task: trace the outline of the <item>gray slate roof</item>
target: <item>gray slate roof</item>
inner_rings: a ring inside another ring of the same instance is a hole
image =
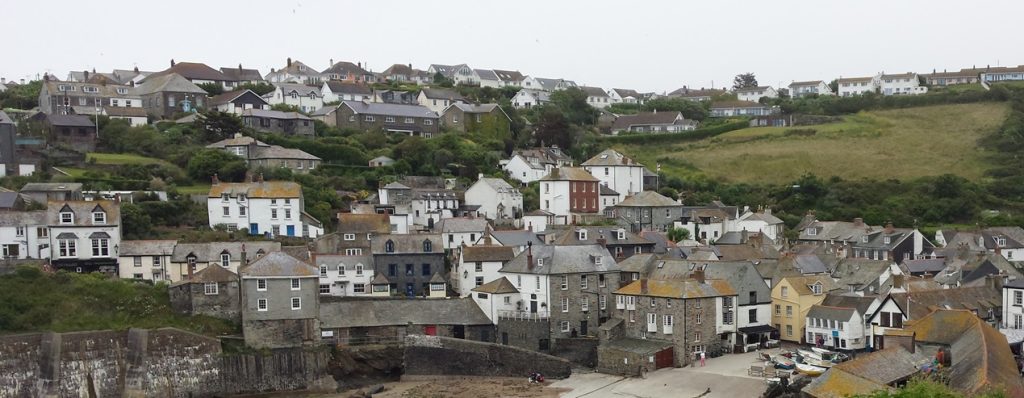
[[[456,299],[346,299],[324,300],[320,305],[320,320],[322,329],[335,329],[361,327],[420,325],[488,325],[493,324],[471,298]]]
[[[524,246],[528,243],[532,243],[534,247],[544,244],[537,236],[535,232],[524,230],[514,230],[512,231],[492,231],[491,235],[494,240],[504,246]]]
[[[812,306],[807,315],[808,318],[824,319],[829,320],[847,321],[851,319],[855,311],[855,308],[847,308],[831,307],[819,305]]]
[[[43,226],[47,225],[47,211],[12,211],[0,212],[0,225],[7,226],[14,226],[18,225],[29,226]]]
[[[614,258],[605,247],[595,245],[561,245],[557,246],[551,245],[532,248],[522,252],[503,267],[500,272],[538,274],[561,274],[607,272],[618,272],[619,270]],[[527,259],[532,250],[533,262],[533,268],[529,269]],[[595,264],[595,258],[601,258],[601,265]]]
[[[240,259],[244,247],[247,254],[247,260],[252,260],[256,258],[259,251],[262,250],[264,254],[281,250],[281,244],[278,242],[267,242],[252,241],[248,242],[215,242],[193,243],[180,243],[175,246],[172,255],[172,262],[185,262],[189,254],[194,254],[198,262],[203,262],[218,261],[221,253],[226,251],[230,254],[232,259]]]
[[[358,101],[343,101],[341,106],[347,106],[353,110],[356,114],[384,115],[391,116],[412,117],[438,118],[437,113],[423,106],[419,105],[392,104],[388,103],[369,103]]]
[[[315,267],[283,252],[275,251],[267,254],[239,270],[239,274],[243,277],[319,277],[319,270]]]
[[[260,117],[285,120],[304,120],[311,121],[312,119],[298,112],[286,112],[273,110],[255,109],[245,109],[242,113],[243,117],[249,116],[254,117]]]
[[[477,232],[482,232],[487,228],[488,224],[487,220],[483,218],[447,218],[441,220],[436,230],[443,233]]]
[[[627,198],[615,206],[622,207],[682,207],[682,204],[675,201],[654,191],[644,191]]]
[[[118,256],[168,255],[172,254],[177,243],[177,240],[125,240],[120,243]]]

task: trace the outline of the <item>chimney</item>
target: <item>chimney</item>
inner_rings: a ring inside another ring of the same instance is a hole
[[[995,274],[993,275],[988,275],[984,278],[986,278],[986,286],[993,290],[1000,291],[1002,290],[1003,280],[1003,276],[999,274]]]
[[[239,72],[241,73],[243,69],[242,65],[243,64],[239,63],[238,68]]]
[[[286,67],[290,67],[292,64],[292,59],[289,57],[288,56],[286,63]]]
[[[641,284],[641,295],[645,295],[649,294],[649,289],[648,280],[646,277],[640,280]]]
[[[362,64],[361,62],[357,62],[357,67],[362,68]]]
[[[212,176],[211,181],[212,179],[212,185],[218,185],[220,181],[219,180],[218,176],[216,173]]]
[[[333,66],[335,64],[333,58],[330,58],[329,61],[329,66]]]
[[[692,273],[691,274],[691,278],[697,281],[698,283],[703,284],[705,283],[705,276],[704,269],[701,267],[696,267]]]
[[[895,232],[893,224],[891,222],[887,222],[885,226],[885,233],[887,234],[891,234]]]
[[[915,352],[916,332],[904,333],[897,332],[893,334],[886,333],[888,334],[883,335],[883,347],[890,347],[901,346],[911,353]]]
[[[0,84],[6,84],[6,78],[4,77],[0,77]]]
[[[137,66],[136,65],[133,69],[133,70],[135,73],[139,73],[139,70]]]
[[[135,82],[136,81],[132,80],[128,82],[130,87],[135,87]]]
[[[25,83],[25,79],[23,78],[18,81],[21,83],[18,83],[24,85]]]
[[[412,65],[410,62],[408,65],[409,69],[412,69]]]
[[[606,247],[607,240],[606,239],[603,234],[600,234],[597,240],[596,239],[597,244],[601,245],[602,247]]]
[[[528,231],[532,232],[533,230],[533,226],[531,221],[528,225]]]
[[[243,243],[241,247],[240,260],[240,266],[244,266],[248,265],[247,258],[247,252],[245,244]],[[315,260],[314,263],[315,265]]]
[[[772,213],[772,209],[769,207],[765,207],[764,212],[765,215],[771,215]]]
[[[86,70],[84,71],[83,72],[83,81],[88,81],[89,77],[89,72],[90,71]]]
[[[859,218],[854,218],[853,222],[855,226],[862,226],[863,224],[863,218],[857,217]]]
[[[741,244],[744,244],[748,242],[748,239],[749,237],[747,229],[744,227],[741,232]]]
[[[175,66],[175,60],[172,58],[170,61],[170,66],[173,67]]]
[[[527,242],[527,264],[528,270],[533,270],[534,266],[534,261],[532,253],[532,242]]]

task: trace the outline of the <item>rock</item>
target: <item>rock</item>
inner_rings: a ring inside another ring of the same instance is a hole
[[[370,386],[367,391],[367,394],[371,396],[374,394],[377,394],[383,392],[385,388],[382,384],[378,384],[376,385]]]

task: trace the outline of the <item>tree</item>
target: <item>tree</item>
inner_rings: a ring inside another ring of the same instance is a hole
[[[704,103],[697,101],[692,101],[680,98],[657,98],[645,102],[642,107],[643,111],[651,112],[656,111],[661,112],[665,111],[674,112],[681,112],[684,118],[700,121],[704,120],[708,117],[709,112]]]
[[[450,88],[454,86],[454,82],[450,79],[448,79],[445,75],[440,72],[436,72],[433,77],[433,84],[443,87]]]
[[[240,118],[236,115],[215,110],[211,110],[202,114],[202,117],[196,119],[195,125],[203,132],[203,140],[206,142],[214,142],[229,138],[242,131],[244,126]]]
[[[260,82],[255,84],[249,83],[245,83],[238,85],[238,90],[243,90],[248,89],[261,96],[269,93],[274,91],[275,87],[268,83]]]
[[[739,74],[735,76],[733,86],[734,89],[740,89],[758,87],[758,82],[754,73],[749,72],[747,73]]]
[[[238,156],[229,153],[221,149],[209,148],[201,150],[189,159],[187,167],[188,173],[191,178],[196,181],[207,181],[216,173],[221,180],[230,181],[239,181],[243,179],[245,174],[245,160]]]
[[[535,144],[538,145],[542,144],[547,146],[558,145],[565,150],[570,149],[573,143],[572,130],[563,112],[553,105],[544,105],[540,107],[540,113],[535,127],[534,136]]]
[[[668,239],[674,242],[679,242],[690,238],[690,231],[686,229],[682,228],[672,228],[667,231],[666,236]]]
[[[595,124],[600,113],[598,110],[587,103],[588,95],[583,90],[576,87],[570,87],[570,88],[553,92],[550,96],[550,103],[562,111],[568,123],[583,126],[591,126]]]
[[[201,83],[197,85],[204,90],[211,96],[215,96],[224,93],[223,87],[221,84],[214,82],[209,82],[207,83]]]
[[[123,231],[125,239],[145,239],[152,236],[152,223],[150,217],[138,205],[126,202],[121,204],[120,210],[122,219]]]
[[[38,101],[43,81],[35,80],[25,84],[15,85],[0,93],[0,109],[8,108],[25,109],[32,109],[39,105]]]

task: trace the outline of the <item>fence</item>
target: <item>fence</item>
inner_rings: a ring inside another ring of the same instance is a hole
[[[550,316],[548,311],[531,312],[527,311],[501,310],[498,313],[498,317],[504,319],[527,320],[547,320]]]

